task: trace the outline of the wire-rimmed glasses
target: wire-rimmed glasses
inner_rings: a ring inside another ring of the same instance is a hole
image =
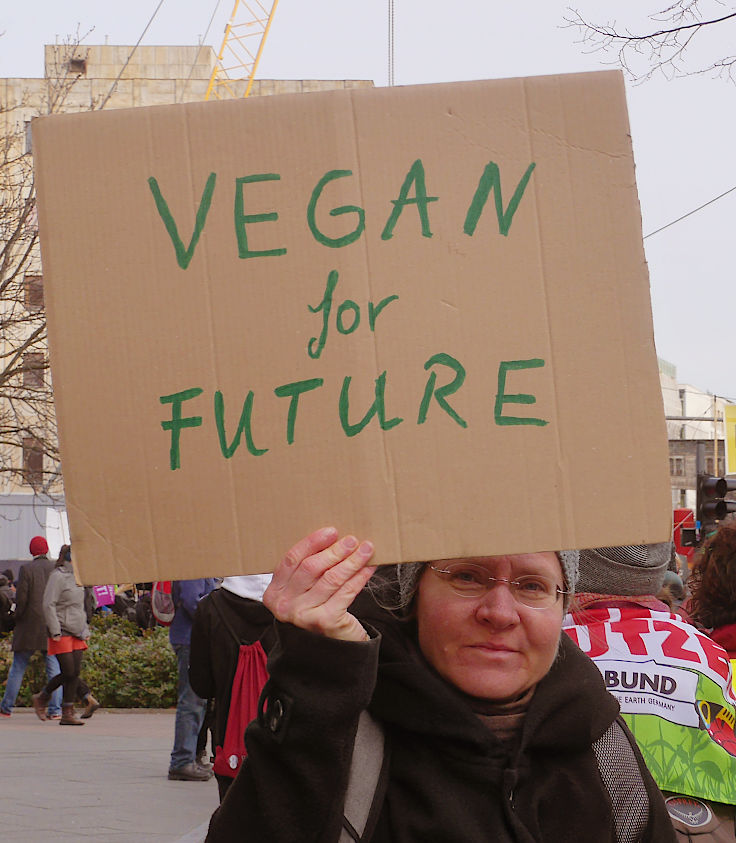
[[[452,591],[460,596],[473,598],[482,596],[498,584],[504,584],[508,586],[514,599],[519,603],[527,607],[540,609],[549,608],[559,600],[560,596],[568,593],[553,580],[543,575],[529,574],[510,579],[490,576],[484,567],[467,562],[448,562],[440,568],[430,564],[430,569],[441,579],[448,584]]]

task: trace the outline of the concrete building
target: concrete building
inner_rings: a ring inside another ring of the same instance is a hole
[[[12,276],[11,293],[0,298],[0,310],[5,330],[0,338],[1,359],[16,361],[12,370],[0,363],[0,570],[18,559],[28,558],[28,537],[47,532],[50,544],[66,539],[62,483],[55,447],[55,427],[43,308],[43,270],[37,239],[32,170],[32,121],[37,115],[203,101],[216,65],[216,53],[211,46],[143,46],[55,44],[44,47],[45,70],[43,78],[0,78],[0,204],[0,250],[16,237],[15,258],[9,262],[0,261],[0,290],[9,288],[5,282]],[[249,96],[257,96],[373,86],[370,80],[254,80]],[[232,85],[236,96],[245,91],[246,80]],[[40,330],[40,339],[26,344]]]
[[[723,398],[707,393],[692,385],[678,382],[675,365],[659,359],[660,378],[669,442],[669,469],[673,508],[683,507],[695,510],[697,473],[696,462],[696,452],[698,443],[704,446],[705,458],[704,471],[717,476],[725,476],[725,432],[723,422],[724,408],[728,402]]]

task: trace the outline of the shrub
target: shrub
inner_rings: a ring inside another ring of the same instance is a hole
[[[168,629],[160,627],[141,632],[137,625],[115,615],[98,614],[93,617],[91,624],[91,636],[82,666],[82,676],[103,706],[114,708],[161,708],[175,705],[177,694],[177,663],[175,654],[168,641]],[[22,706],[31,706],[31,695],[41,689],[46,682],[44,658],[37,652],[29,663],[16,704]],[[4,687],[12,660],[11,639],[9,635],[0,638],[0,683]]]

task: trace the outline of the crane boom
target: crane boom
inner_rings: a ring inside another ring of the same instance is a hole
[[[223,99],[249,95],[270,27],[279,1],[263,2],[259,0],[235,0],[213,72],[205,96],[206,101],[212,98]],[[244,92],[237,91],[246,82]]]

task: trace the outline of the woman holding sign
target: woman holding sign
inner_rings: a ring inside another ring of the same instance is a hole
[[[578,553],[571,550],[409,564],[382,570],[375,584],[364,590],[372,574],[372,545],[325,527],[294,545],[276,570],[263,601],[276,617],[277,642],[269,657],[270,679],[265,689],[259,718],[249,726],[246,736],[248,758],[211,823],[208,841],[244,840],[396,843],[518,841],[650,841],[658,843],[675,840],[664,803],[595,666],[561,632],[562,617],[576,584]]]

